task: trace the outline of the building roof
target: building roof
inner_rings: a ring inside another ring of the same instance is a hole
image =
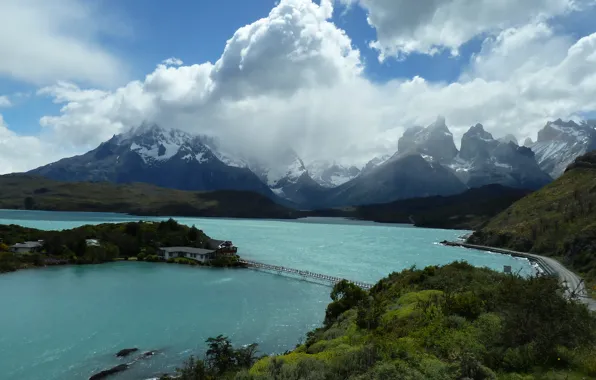
[[[209,254],[214,253],[214,250],[200,248],[188,247],[162,247],[161,249],[169,253],[176,252],[181,252],[195,254]]]
[[[42,242],[34,241],[26,241],[28,242],[14,244],[11,248],[28,248],[30,249],[35,248],[39,248],[43,246],[43,244]]]

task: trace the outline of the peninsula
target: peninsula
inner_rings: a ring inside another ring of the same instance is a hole
[[[0,273],[26,268],[53,265],[78,264],[95,264],[123,260],[138,260],[224,267],[231,266],[241,266],[236,248],[231,241],[222,241],[213,239],[194,226],[189,227],[170,219],[162,222],[145,221],[122,223],[110,223],[95,225],[87,225],[72,229],[60,231],[46,231],[13,225],[0,225]]]

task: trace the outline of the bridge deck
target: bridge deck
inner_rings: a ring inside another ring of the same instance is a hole
[[[241,259],[240,262],[251,268],[268,271],[273,271],[282,274],[289,274],[299,276],[303,278],[308,278],[326,282],[333,285],[345,279],[341,278],[312,272],[279,266],[261,263],[259,262]],[[374,285],[362,282],[346,280],[368,291]]]

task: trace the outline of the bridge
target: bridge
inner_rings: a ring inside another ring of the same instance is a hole
[[[342,278],[296,269],[262,263],[248,260],[240,259],[239,262],[250,268],[270,272],[274,272],[281,275],[297,276],[305,280],[318,281],[328,285],[332,286],[345,279]],[[374,285],[363,282],[345,280],[356,285],[363,289],[367,290],[371,289]]]

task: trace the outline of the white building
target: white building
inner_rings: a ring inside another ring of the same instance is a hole
[[[171,259],[169,258],[183,257],[201,262],[203,263],[212,260],[215,256],[215,251],[213,250],[199,248],[187,247],[165,247],[159,249],[158,255],[166,260]]]
[[[14,253],[22,253],[37,252],[41,251],[41,250],[43,246],[43,241],[41,240],[39,241],[27,241],[23,243],[17,243],[10,247],[10,251]]]

